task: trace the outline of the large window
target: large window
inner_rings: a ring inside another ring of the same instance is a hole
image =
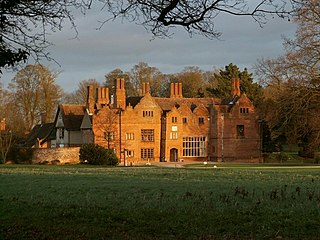
[[[183,156],[186,157],[205,157],[206,155],[206,137],[186,137],[184,138],[183,139]]]
[[[152,148],[142,148],[141,151],[141,159],[146,160],[153,160],[154,158],[154,149]]]
[[[141,129],[141,141],[148,142],[154,142],[154,129]]]

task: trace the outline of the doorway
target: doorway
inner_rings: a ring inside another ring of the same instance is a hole
[[[178,162],[178,149],[174,148],[170,149],[170,162]]]

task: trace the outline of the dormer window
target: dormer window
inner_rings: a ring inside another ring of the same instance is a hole
[[[153,117],[153,111],[143,111],[143,117]]]
[[[240,108],[240,114],[249,114],[249,108]]]

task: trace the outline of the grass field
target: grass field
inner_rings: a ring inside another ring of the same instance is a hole
[[[320,168],[292,166],[288,167],[274,166],[261,167],[261,165],[226,165],[215,168],[199,166],[182,168],[138,167],[120,167],[110,168],[83,166],[5,165],[0,165],[0,239],[148,239],[320,239]]]

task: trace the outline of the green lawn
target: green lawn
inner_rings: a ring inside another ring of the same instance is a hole
[[[130,167],[116,167],[112,168],[84,166],[0,165],[0,239],[154,239],[320,239],[320,168],[307,167],[269,167],[261,168],[261,165],[246,167],[242,165],[220,165],[216,168],[199,166],[184,168]]]

